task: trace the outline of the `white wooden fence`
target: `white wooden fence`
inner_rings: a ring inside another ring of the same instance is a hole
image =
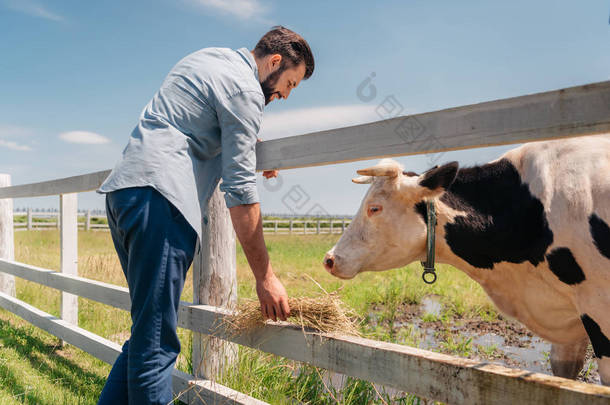
[[[14,226],[15,230],[26,230],[39,229],[60,228],[60,212],[51,212],[35,211],[28,209],[25,211],[17,211],[13,212],[13,217],[25,216],[26,222],[20,222],[14,221]],[[78,213],[77,222],[79,228],[85,230],[104,229],[108,230],[108,225],[104,223],[92,223],[92,219],[106,219],[106,215],[95,215],[91,213],[91,210],[87,210],[86,212]],[[82,221],[78,220],[82,217]]]
[[[340,234],[344,232],[347,227],[351,222],[351,219],[336,219],[330,218],[328,219],[307,218],[303,219],[280,219],[262,220],[264,233],[287,234]],[[14,226],[15,230],[24,230],[60,228],[60,212],[38,212],[29,209],[25,212],[17,211],[13,212],[13,217],[26,216],[26,222],[20,222],[14,221]],[[90,230],[109,230],[107,223],[92,223],[91,219],[100,218],[106,219],[106,215],[92,215],[90,209],[84,213],[79,214],[78,217],[83,217],[83,221],[78,220],[78,225],[79,229]],[[37,217],[41,220],[36,221]]]
[[[214,335],[225,340],[296,360],[450,404],[610,404],[610,388],[565,379],[437,353],[405,346],[358,338],[320,334],[304,334],[299,328],[278,324],[269,325],[252,333],[237,335],[218,326],[229,311],[218,307],[181,303],[179,325],[203,335]],[[392,155],[405,155],[610,132],[610,81],[405,117],[374,123],[265,142],[257,144],[258,170],[295,168]],[[62,246],[61,273],[16,262],[12,258],[12,235],[6,236],[8,227],[12,231],[12,216],[0,216],[0,272],[62,290],[62,299],[71,305],[62,305],[61,320],[12,297],[9,284],[1,282],[0,305],[37,326],[109,363],[113,362],[120,350],[119,346],[78,327],[73,297],[80,296],[126,310],[130,308],[129,292],[124,288],[78,277],[76,273],[76,193],[96,189],[110,172],[105,171],[39,183],[0,188],[0,202],[20,197],[60,195],[62,209],[60,219]],[[174,371],[174,388],[177,393],[189,389],[180,398],[187,403],[257,403],[261,402],[206,379]],[[424,136],[405,138],[399,127],[414,122],[437,141],[433,144]],[[234,258],[224,256],[225,264],[213,264],[234,275]],[[202,266],[210,266],[211,255],[199,257]],[[204,279],[199,266],[194,266],[194,277]],[[212,242],[208,248],[222,250],[223,246],[214,246]],[[220,221],[226,212],[214,218]]]
[[[314,219],[282,219],[284,220],[276,219],[272,220],[263,220],[263,229],[265,233],[286,234],[340,234],[344,232],[347,227],[351,222],[351,219],[330,219],[326,220]]]

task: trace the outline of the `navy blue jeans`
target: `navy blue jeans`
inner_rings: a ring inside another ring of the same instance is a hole
[[[196,233],[177,209],[158,192],[150,187],[138,187],[114,191],[106,195],[106,208],[111,235],[127,281],[132,305],[131,310],[132,325],[130,339],[124,343],[121,353],[115,362],[97,404],[159,404],[166,405],[172,401],[172,371],[180,349],[180,343],[176,332],[177,324],[177,313],[185,278],[193,258],[197,238]]]

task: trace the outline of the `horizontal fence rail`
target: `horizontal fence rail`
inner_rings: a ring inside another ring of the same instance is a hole
[[[29,209],[26,211],[13,211],[13,225],[16,230],[24,230],[58,228],[60,227],[60,220],[61,216],[59,212],[33,211]],[[88,230],[98,229],[107,230],[109,226],[105,223],[93,223],[101,220],[106,221],[106,215],[91,214],[91,209],[87,211],[77,213],[77,227]],[[22,218],[26,221],[16,221]]]
[[[257,147],[257,170],[297,168],[377,158],[439,152],[479,147],[509,144],[566,137],[580,136],[610,132],[610,80],[593,84],[464,106],[437,111],[394,118],[382,121],[262,142]]]
[[[580,403],[595,405],[608,404],[610,400],[610,388],[575,381],[442,354],[406,346],[353,337],[314,333],[307,333],[296,327],[279,324],[270,324],[254,332],[238,335],[224,327],[229,311],[205,305],[198,305],[182,302],[179,311],[179,326],[197,332],[216,336],[236,343],[347,375],[363,379],[431,399],[452,404],[487,404],[544,403],[564,405]],[[129,292],[126,288],[48,270],[12,261],[0,260],[0,271],[125,310],[130,310]]]
[[[79,192],[96,190],[110,174],[110,169],[97,172],[54,180],[14,186],[2,188],[0,190],[0,198],[13,198],[34,197],[54,195],[74,193]]]
[[[610,80],[586,85],[425,113],[406,116],[360,125],[261,142],[257,144],[257,170],[298,168],[393,156],[401,156],[463,149],[595,134],[610,132]],[[97,172],[50,181],[0,188],[0,198],[15,198],[43,196],[96,190],[111,171],[105,170]]]

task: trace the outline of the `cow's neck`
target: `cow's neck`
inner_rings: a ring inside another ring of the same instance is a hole
[[[553,235],[549,227],[541,202],[531,194],[527,185],[522,183],[518,171],[507,159],[484,165],[460,170],[453,184],[437,201],[438,220],[437,231],[437,253],[438,261],[448,263],[464,270],[472,270],[491,269],[503,262],[516,263],[528,262],[535,266],[544,260],[544,253],[553,240]]]

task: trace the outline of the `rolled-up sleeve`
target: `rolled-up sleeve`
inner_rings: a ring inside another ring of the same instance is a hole
[[[256,151],[257,135],[260,127],[264,105],[264,98],[261,92],[254,91],[242,91],[218,103],[217,108],[217,114],[221,132],[222,183],[219,188],[225,193],[224,197],[228,208],[240,205],[258,203],[259,199],[256,183]]]

